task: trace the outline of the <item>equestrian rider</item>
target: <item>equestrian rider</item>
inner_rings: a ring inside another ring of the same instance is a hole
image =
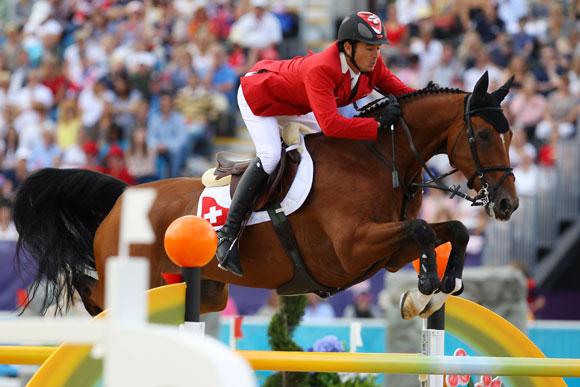
[[[380,129],[389,127],[396,122],[401,113],[400,107],[394,98],[377,119],[373,118],[347,118],[339,114],[337,107],[347,105],[370,94],[374,86],[385,95],[392,94],[399,96],[413,91],[394,75],[384,64],[380,54],[380,46],[388,42],[381,19],[369,12],[359,12],[345,17],[339,28],[337,41],[322,52],[286,60],[263,60],[254,65],[250,72],[241,78],[238,93],[238,104],[243,118],[256,149],[256,157],[242,176],[233,197],[225,225],[218,233],[219,240],[216,254],[220,268],[227,270],[238,276],[243,275],[238,254],[238,236],[242,221],[252,208],[259,187],[275,169],[281,158],[281,142],[279,128],[289,122],[298,122],[317,132],[322,131],[326,136],[362,140],[375,140]]]

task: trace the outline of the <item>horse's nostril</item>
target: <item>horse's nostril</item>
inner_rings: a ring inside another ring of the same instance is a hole
[[[507,214],[511,213],[512,207],[512,205],[509,199],[505,199],[505,198],[500,201],[500,209],[502,213],[507,215]]]

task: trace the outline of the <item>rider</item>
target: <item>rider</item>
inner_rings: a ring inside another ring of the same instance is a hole
[[[322,52],[288,60],[263,60],[254,65],[250,72],[241,78],[238,99],[240,111],[256,149],[256,157],[242,176],[233,197],[225,225],[218,233],[219,240],[216,254],[221,268],[239,276],[243,275],[238,255],[237,240],[242,221],[252,208],[259,187],[275,169],[281,157],[281,143],[279,127],[288,122],[299,122],[318,132],[322,131],[326,136],[360,140],[375,140],[379,130],[388,127],[397,121],[401,113],[400,107],[394,98],[390,97],[391,102],[377,118],[347,118],[339,114],[337,107],[347,105],[368,95],[376,86],[384,95],[393,94],[397,96],[414,91],[394,75],[384,64],[380,54],[380,46],[388,43],[382,21],[371,12],[359,12],[344,18],[339,28],[337,41]]]

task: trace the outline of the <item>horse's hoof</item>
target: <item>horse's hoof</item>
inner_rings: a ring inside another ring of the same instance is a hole
[[[417,291],[407,291],[401,295],[400,302],[400,307],[401,317],[405,320],[409,320],[419,315],[425,308],[429,302],[431,297],[422,294]]]
[[[410,292],[408,291],[402,294],[401,293],[400,302],[399,304],[400,308],[401,318],[404,320],[409,320],[416,316],[416,314],[414,314],[410,313],[409,308],[407,305],[407,299]]]
[[[430,301],[425,307],[419,314],[419,317],[423,318],[427,318],[440,309],[444,304],[450,295],[443,292],[439,292],[434,294]]]

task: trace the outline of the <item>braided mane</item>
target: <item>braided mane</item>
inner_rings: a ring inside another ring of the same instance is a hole
[[[461,94],[466,92],[460,89],[454,88],[441,88],[436,86],[432,86],[430,81],[428,86],[422,89],[419,89],[396,98],[401,103],[408,101],[416,97],[420,97],[437,94]],[[369,103],[364,106],[355,117],[368,116],[373,115],[377,110],[385,106],[388,102],[387,98],[374,101]]]

